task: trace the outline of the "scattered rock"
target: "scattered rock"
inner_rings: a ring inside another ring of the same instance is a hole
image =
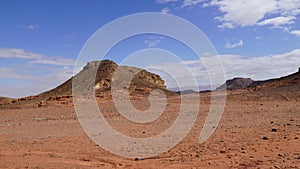
[[[277,129],[276,128],[272,128],[271,132],[277,132]]]
[[[268,140],[268,137],[267,136],[263,136],[263,140]]]
[[[282,154],[278,154],[278,157],[283,157],[283,155]]]
[[[35,121],[42,121],[46,120],[46,118],[42,118],[38,117],[39,118],[34,118]]]
[[[38,103],[38,107],[42,107],[43,106],[43,102],[42,101]]]

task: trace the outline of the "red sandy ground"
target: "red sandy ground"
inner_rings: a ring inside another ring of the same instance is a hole
[[[249,97],[244,94],[233,94],[228,96],[224,113],[215,133],[203,144],[198,144],[198,138],[209,107],[209,96],[202,96],[201,111],[194,127],[185,139],[172,149],[156,157],[136,160],[123,158],[108,152],[97,146],[83,131],[77,119],[76,114],[72,105],[60,105],[54,102],[38,108],[35,104],[27,106],[8,106],[0,108],[0,168],[173,168],[292,168],[300,168],[300,108],[298,98],[274,97],[261,98]],[[181,101],[175,97],[169,99],[169,106],[161,120],[156,121],[156,124],[142,125],[132,124],[120,116],[113,107],[112,101],[107,100],[99,100],[99,104],[110,124],[120,132],[136,137],[148,137],[156,134],[168,128],[173,121]],[[144,99],[135,99],[135,105],[140,109],[145,109],[150,104]],[[277,129],[276,133],[271,131]]]

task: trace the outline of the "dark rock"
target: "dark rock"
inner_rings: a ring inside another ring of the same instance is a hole
[[[252,84],[253,80],[249,78],[234,78],[230,80],[227,80],[224,84],[217,88],[217,90],[230,90],[243,89],[247,87],[251,84]]]
[[[195,91],[190,89],[190,90],[177,91],[176,93],[181,94],[190,94],[199,93]]]
[[[277,132],[277,129],[276,128],[272,128],[271,132]]]
[[[268,137],[267,136],[263,136],[263,140],[268,140]]]
[[[43,102],[39,102],[37,106],[40,107],[44,106],[43,105]]]

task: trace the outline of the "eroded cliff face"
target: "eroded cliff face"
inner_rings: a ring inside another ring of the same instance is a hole
[[[95,80],[95,84],[93,88],[94,90],[99,91],[109,90],[113,87],[111,86],[114,85],[114,89],[123,88],[138,88],[143,87],[166,89],[164,82],[159,75],[154,74],[142,69],[134,67],[124,66],[119,66],[114,62],[109,60],[105,60],[103,61],[97,61],[88,63],[87,68],[87,69],[91,70],[95,70],[98,68]]]

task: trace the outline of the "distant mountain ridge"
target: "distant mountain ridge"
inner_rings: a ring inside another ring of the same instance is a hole
[[[224,84],[217,88],[217,90],[232,90],[245,89],[249,89],[256,90],[264,88],[273,88],[291,85],[300,85],[300,69],[299,67],[298,71],[289,75],[278,78],[266,80],[259,81],[255,81],[249,78],[234,78],[226,81]]]

